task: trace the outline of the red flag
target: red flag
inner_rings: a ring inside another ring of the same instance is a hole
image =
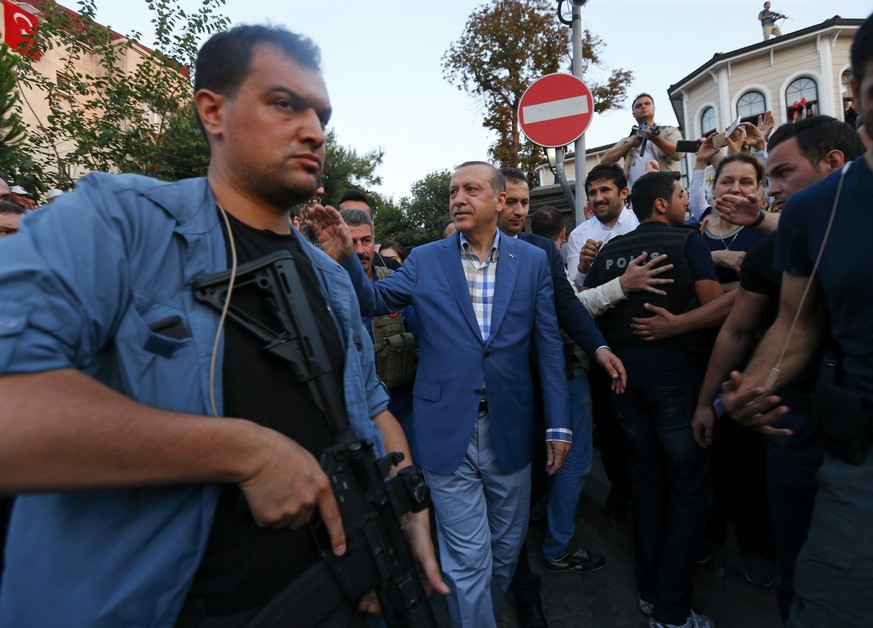
[[[4,0],[5,41],[11,48],[36,60],[40,59],[40,53],[34,49],[34,43],[31,37],[35,35],[39,24],[37,17],[8,0]]]

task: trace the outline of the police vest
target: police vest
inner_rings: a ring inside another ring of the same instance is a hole
[[[400,311],[387,315],[372,317],[372,326],[374,347],[376,355],[376,364],[377,374],[389,390],[404,385],[411,385],[414,381],[418,358],[418,350],[416,341],[412,333],[406,331],[404,322]],[[381,266],[373,266],[378,280],[390,275],[394,272]]]
[[[650,303],[677,314],[687,311],[696,297],[695,287],[685,255],[686,240],[696,232],[692,229],[678,227],[666,229],[638,230],[613,238],[598,253],[596,260],[598,281],[602,284],[621,276],[633,260],[645,251],[651,259],[667,254],[667,263],[672,263],[674,268],[660,277],[673,279],[674,283],[665,287],[666,295],[662,296],[647,292],[631,292],[629,297],[599,317],[598,322],[607,341],[614,346],[641,342],[631,329],[632,317],[647,317],[652,315],[644,307],[644,303]]]

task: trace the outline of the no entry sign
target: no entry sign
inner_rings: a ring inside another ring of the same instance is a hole
[[[542,77],[530,85],[522,96],[519,106],[518,115],[520,128],[529,140],[543,147],[560,147],[571,143],[580,137],[590,125],[593,114],[593,99],[589,89],[582,80],[570,74],[556,73]]]

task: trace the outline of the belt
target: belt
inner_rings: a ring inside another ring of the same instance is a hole
[[[487,399],[480,399],[479,401],[478,412],[482,413],[483,412],[488,412],[488,406]]]

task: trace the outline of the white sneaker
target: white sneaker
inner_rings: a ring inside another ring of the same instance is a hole
[[[710,618],[704,615],[698,615],[692,610],[689,617],[684,623],[680,625],[657,622],[653,619],[649,619],[649,628],[714,628],[714,624]]]
[[[654,609],[653,603],[647,601],[639,597],[638,606],[641,613],[648,617],[652,616]]]

